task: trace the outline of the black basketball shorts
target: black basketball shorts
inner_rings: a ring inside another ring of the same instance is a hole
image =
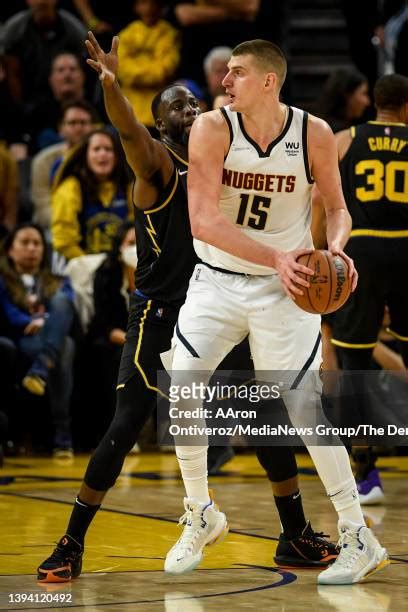
[[[342,348],[363,349],[374,348],[383,321],[385,306],[389,307],[390,321],[389,332],[400,341],[408,342],[408,238],[390,238],[374,236],[357,236],[351,238],[346,246],[345,251],[354,261],[359,277],[357,288],[343,307],[337,312],[334,319],[333,344]]]
[[[179,310],[179,306],[147,299],[134,295],[131,298],[126,340],[123,350],[118,375],[118,387],[124,386],[132,376],[137,375],[141,377],[146,388],[154,392],[157,392],[157,372],[164,369],[160,356],[165,351],[169,350]]]

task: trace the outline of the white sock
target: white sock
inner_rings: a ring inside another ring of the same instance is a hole
[[[208,446],[177,446],[176,452],[186,492],[186,496],[200,503],[210,503],[211,500],[209,496],[207,474],[207,456]]]
[[[350,521],[359,525],[365,525],[355,481],[351,468],[350,461],[346,450],[344,446],[334,446],[330,447],[316,446],[310,446],[308,449],[320,478],[331,500],[340,520],[345,520]]]
[[[309,452],[321,480],[338,514],[340,520],[347,520],[360,525],[366,525],[361,509],[356,485],[347,451],[338,438],[333,440],[334,444],[330,446],[309,446],[307,436],[303,440]],[[309,426],[313,428],[317,423],[324,423],[330,425],[326,418],[322,409],[320,394],[313,389],[313,378],[308,383],[312,390],[289,390],[282,395],[290,418],[293,424],[298,427]]]

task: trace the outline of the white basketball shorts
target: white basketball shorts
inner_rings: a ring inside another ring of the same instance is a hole
[[[320,316],[308,313],[300,309],[285,293],[277,275],[265,276],[246,276],[215,271],[204,264],[197,264],[191,278],[185,303],[181,308],[172,343],[172,351],[162,356],[167,370],[205,370],[213,372],[231,349],[248,335],[255,372],[288,370],[300,372],[319,369],[321,363]]]

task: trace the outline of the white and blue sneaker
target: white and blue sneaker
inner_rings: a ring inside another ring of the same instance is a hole
[[[389,564],[388,556],[386,549],[382,547],[370,529],[364,525],[359,525],[346,520],[339,522],[339,530],[340,538],[338,544],[340,552],[335,562],[328,568],[318,575],[318,584],[325,585],[341,585],[352,584],[360,581]]]
[[[179,525],[185,525],[182,535],[176,543],[167,554],[164,567],[165,572],[177,575],[186,573],[195,569],[201,561],[203,556],[203,548],[208,545],[214,544],[222,540],[228,532],[228,526],[225,514],[220,511],[212,499],[209,503],[201,504],[190,498],[184,498],[184,506],[186,511],[179,521]]]

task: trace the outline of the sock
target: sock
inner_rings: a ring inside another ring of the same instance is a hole
[[[320,446],[310,445],[310,441],[305,436],[304,441],[320,478],[338,514],[340,520],[348,520],[359,525],[366,525],[360,506],[358,493],[348,454],[340,439],[334,438],[331,446]],[[305,389],[291,390],[285,393],[283,398],[292,424],[298,427],[310,425],[314,423],[328,423],[321,405],[321,399],[318,393],[307,394]]]
[[[307,523],[304,514],[301,495],[299,489],[297,491],[287,496],[274,496],[275,503],[278,511],[284,535],[286,539],[291,540],[299,536],[303,531]]]
[[[351,468],[350,461],[346,449],[342,446],[333,446],[329,447],[317,446],[309,446],[308,449],[317,470],[320,478],[339,516],[339,520],[349,520],[360,525],[365,525],[364,519],[361,509],[355,481]]]
[[[86,533],[96,513],[99,509],[101,505],[89,505],[82,501],[77,497],[73,508],[66,533],[76,540],[79,543],[83,546]]]
[[[371,447],[354,450],[352,454],[353,459],[355,463],[356,477],[357,481],[367,480],[368,475],[372,470],[376,469],[375,466],[377,455],[372,451]]]
[[[354,478],[353,478],[341,484],[336,490],[327,491],[328,495],[332,502],[334,507],[338,514],[339,521],[345,520],[350,521],[359,525],[365,525],[365,521],[362,512],[359,500],[358,492]]]
[[[210,503],[210,498],[208,490],[207,469],[207,453],[208,447],[189,447],[185,446],[176,448],[176,452],[186,492],[187,498],[192,498],[200,503]]]

